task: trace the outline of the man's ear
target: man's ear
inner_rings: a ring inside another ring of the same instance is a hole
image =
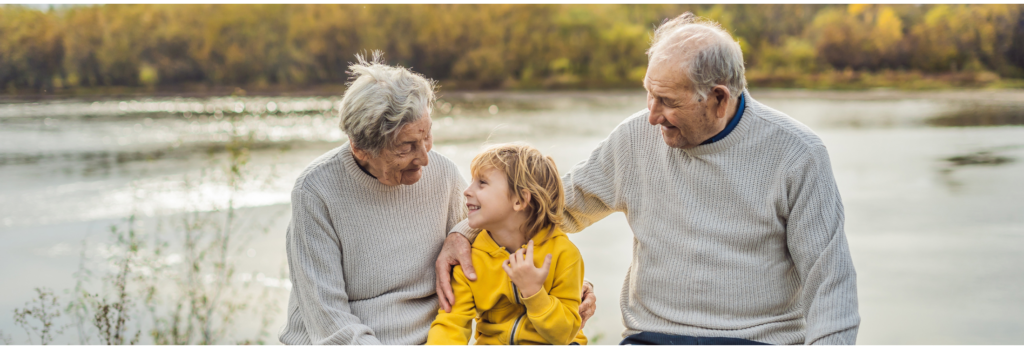
[[[525,210],[528,206],[531,198],[531,194],[527,189],[522,189],[513,205],[513,209],[516,211],[521,211]]]
[[[723,85],[715,85],[710,92],[708,98],[715,104],[712,107],[716,118],[725,118],[728,110],[728,104],[732,97],[728,88]]]

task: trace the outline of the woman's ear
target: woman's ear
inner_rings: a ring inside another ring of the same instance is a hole
[[[521,189],[519,195],[515,198],[515,202],[513,204],[513,209],[518,212],[518,211],[522,211],[526,209],[529,205],[531,197],[531,193],[525,189]]]
[[[354,143],[350,143],[350,147],[354,156],[360,161],[358,162],[364,163],[370,158],[369,153],[355,146]]]

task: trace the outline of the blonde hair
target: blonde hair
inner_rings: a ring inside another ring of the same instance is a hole
[[[530,198],[525,211],[528,217],[525,226],[531,238],[542,229],[549,227],[554,228],[562,223],[562,217],[565,207],[565,195],[555,162],[550,156],[545,156],[534,147],[520,143],[508,143],[490,146],[473,158],[471,165],[471,174],[478,179],[481,171],[492,168],[496,169],[504,173],[507,179],[510,199],[524,200],[523,191],[530,192]]]

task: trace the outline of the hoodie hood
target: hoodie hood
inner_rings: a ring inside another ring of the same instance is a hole
[[[472,245],[474,249],[480,250],[494,256],[498,256],[504,253],[511,253],[516,251],[509,251],[505,252],[503,247],[496,243],[491,236],[490,232],[486,230],[482,230]],[[554,225],[551,225],[546,228],[539,231],[530,240],[534,241],[535,248],[540,246],[560,236],[567,235],[560,228]],[[525,244],[520,248],[526,248]]]

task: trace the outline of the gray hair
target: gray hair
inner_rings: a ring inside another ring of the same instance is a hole
[[[655,30],[651,45],[647,52],[649,60],[677,56],[681,61],[681,66],[694,86],[695,98],[704,99],[715,85],[725,85],[733,97],[738,97],[746,88],[745,70],[742,51],[738,43],[718,23],[698,17],[689,12],[665,22]]]
[[[340,105],[341,122],[340,127],[348,136],[353,145],[377,157],[381,151],[392,146],[399,131],[402,127],[423,117],[424,111],[429,112],[435,100],[435,82],[406,68],[398,66],[389,66],[384,64],[381,51],[373,51],[371,61],[367,62],[362,55],[356,54],[357,63],[349,66],[349,73],[352,77]]]

